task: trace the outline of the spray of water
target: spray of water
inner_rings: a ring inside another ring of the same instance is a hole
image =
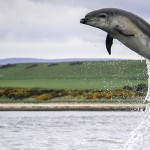
[[[141,123],[139,124],[137,128],[133,130],[129,138],[129,139],[125,145],[124,150],[150,150],[150,103],[148,104],[147,105],[147,106],[146,110],[143,115]],[[145,99],[146,101],[150,102],[150,60],[146,60],[147,65],[148,79],[148,90],[147,95]]]
[[[150,60],[146,60],[147,67],[148,79],[148,90],[147,95],[145,99],[146,101],[150,102]]]

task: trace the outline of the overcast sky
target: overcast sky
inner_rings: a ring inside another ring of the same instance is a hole
[[[0,0],[0,58],[20,57],[53,59],[68,58],[120,58],[137,59],[141,59],[141,56],[133,52],[116,40],[115,39],[112,48],[112,54],[113,55],[109,56],[105,47],[105,43],[106,33],[101,30],[80,24],[80,19],[84,17],[88,12],[99,9],[104,8],[112,7],[124,9],[132,12],[140,16],[150,23],[150,0],[144,0],[140,1],[136,0]]]

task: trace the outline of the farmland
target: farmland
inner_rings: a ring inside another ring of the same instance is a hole
[[[70,89],[74,90],[95,89],[101,90],[104,89],[116,89],[121,88],[126,85],[131,86],[135,86],[139,84],[147,84],[147,72],[146,65],[145,61],[132,60],[124,61],[110,61],[88,62],[84,62],[56,63],[22,64],[12,64],[4,65],[0,67],[0,87],[10,87],[33,88],[37,88],[60,89]]]

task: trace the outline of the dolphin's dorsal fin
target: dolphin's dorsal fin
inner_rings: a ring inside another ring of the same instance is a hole
[[[132,32],[127,29],[123,27],[121,27],[118,25],[116,26],[115,27],[115,31],[116,29],[119,33],[124,35],[125,36],[135,36]]]
[[[113,43],[113,38],[108,32],[106,39],[106,47],[109,54],[110,56],[111,54],[111,47]]]

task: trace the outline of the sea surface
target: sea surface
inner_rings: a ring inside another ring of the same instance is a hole
[[[92,112],[76,111],[44,111],[40,112],[36,111],[31,112],[27,111],[26,112],[20,111],[13,112],[9,111],[0,112],[0,150],[122,150],[129,139],[132,131],[136,129],[141,122],[143,118],[144,112],[100,112],[96,111]]]

